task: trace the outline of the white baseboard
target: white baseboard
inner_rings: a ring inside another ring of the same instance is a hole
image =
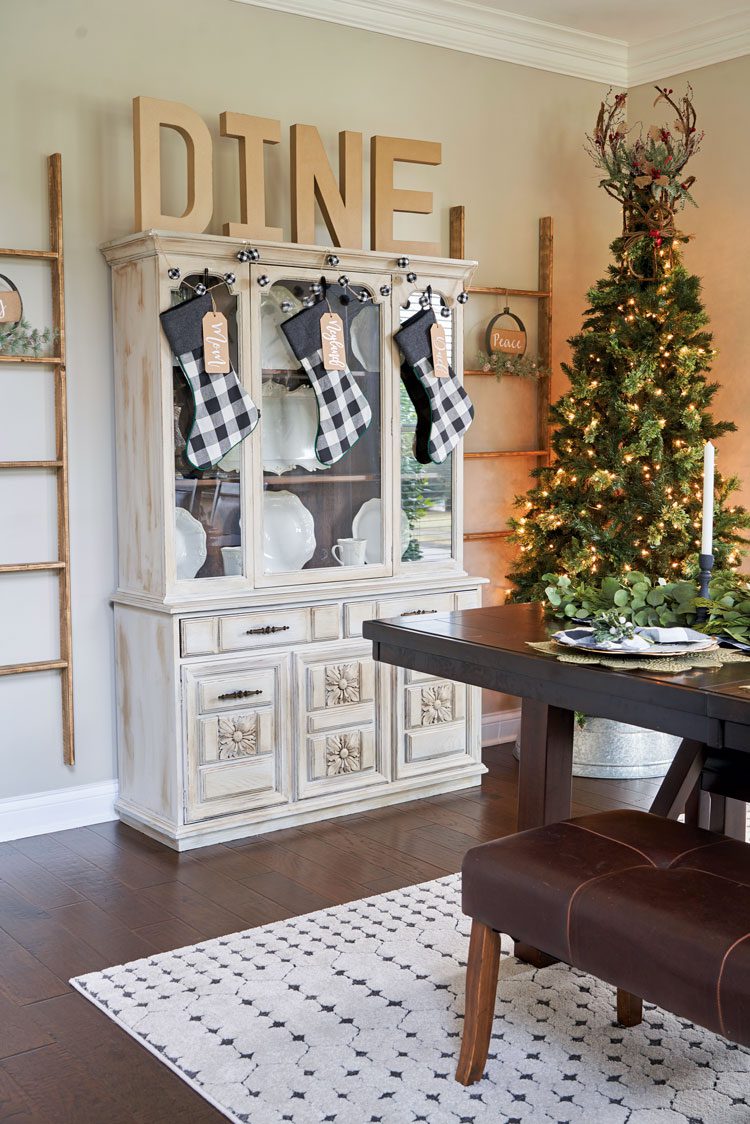
[[[0,800],[0,842],[73,828],[116,819],[115,804],[118,789],[117,780],[103,782],[32,794],[21,797]]]
[[[118,793],[117,780],[31,794],[21,797],[0,800],[0,842],[84,826],[117,819],[115,804]],[[488,746],[516,740],[518,732],[521,712],[519,708],[488,713],[482,717],[482,746]]]
[[[521,709],[519,708],[503,710],[484,714],[482,718],[482,746],[489,746],[516,740],[520,727]]]

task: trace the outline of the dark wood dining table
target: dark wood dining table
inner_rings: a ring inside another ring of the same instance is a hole
[[[569,817],[571,809],[574,712],[612,719],[680,736],[683,740],[650,810],[664,816],[677,817],[694,797],[706,757],[724,750],[750,751],[750,662],[728,663],[719,668],[697,668],[677,674],[654,671],[623,671],[601,666],[560,662],[554,655],[531,648],[528,643],[546,640],[560,625],[545,618],[540,604],[514,604],[453,612],[425,614],[365,622],[363,636],[372,641],[375,660],[520,697],[522,702],[517,829],[522,830]]]

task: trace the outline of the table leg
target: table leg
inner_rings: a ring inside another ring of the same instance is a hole
[[[574,725],[574,712],[525,698],[522,704],[517,827],[519,831],[541,826],[569,817],[571,808],[572,760]]]
[[[707,747],[701,743],[686,739],[681,743],[656,795],[650,809],[651,813],[664,817],[676,819],[685,809],[696,786],[699,782],[701,773],[707,754]]]
[[[517,829],[520,831],[568,818],[571,810],[572,764],[574,712],[524,698],[522,705],[519,772],[519,788]],[[516,941],[514,951],[517,958],[536,967],[544,967],[556,962],[555,958],[527,944]]]

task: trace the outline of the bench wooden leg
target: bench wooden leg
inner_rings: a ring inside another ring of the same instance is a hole
[[[463,1085],[470,1085],[482,1077],[488,1054],[494,1015],[500,959],[500,934],[475,919],[472,923],[467,970],[465,1013],[461,1052],[455,1079]]]
[[[617,989],[617,1023],[625,1027],[632,1027],[642,1023],[642,999],[628,992],[621,989]]]

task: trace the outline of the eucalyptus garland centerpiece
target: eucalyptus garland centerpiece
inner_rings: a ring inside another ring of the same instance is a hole
[[[510,573],[516,600],[542,600],[551,573],[590,588],[607,575],[647,574],[650,586],[640,613],[659,610],[657,578],[679,583],[696,572],[701,516],[703,447],[736,426],[713,418],[710,407],[719,385],[707,378],[715,355],[698,279],[684,268],[679,252],[687,237],[676,228],[676,214],[691,198],[692,179],[684,168],[701,144],[690,90],[678,100],[669,89],[657,87],[657,103],[668,109],[675,122],[635,135],[625,121],[626,94],[610,95],[602,105],[588,148],[602,175],[601,186],[623,206],[623,230],[611,247],[613,259],[606,276],[593,286],[581,331],[571,339],[572,362],[563,366],[571,387],[551,408],[553,464],[536,470],[534,488],[516,500],[518,515],[509,522],[520,554]],[[718,570],[738,564],[743,542],[740,532],[750,526],[749,514],[729,501],[738,480],[715,475],[714,554]]]

